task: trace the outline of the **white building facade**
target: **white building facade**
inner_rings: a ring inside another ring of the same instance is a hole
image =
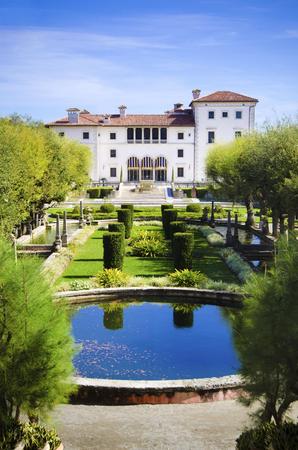
[[[173,109],[162,114],[138,115],[131,115],[126,113],[126,105],[119,106],[119,114],[92,114],[85,110],[69,108],[68,117],[46,124],[61,136],[65,136],[88,146],[93,154],[90,177],[94,183],[103,180],[114,183],[122,181],[136,183],[149,180],[158,183],[170,182],[181,183],[189,183],[202,182],[206,181],[205,166],[205,161],[208,151],[214,144],[225,143],[229,142],[245,133],[251,132],[254,128],[256,99],[228,91],[221,91],[202,97],[199,90],[193,90],[193,98],[188,109],[180,103],[175,104]]]

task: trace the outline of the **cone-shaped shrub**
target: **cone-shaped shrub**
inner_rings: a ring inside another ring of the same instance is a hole
[[[118,218],[118,222],[120,222],[124,224],[125,226],[125,238],[130,238],[132,226],[131,214],[131,210],[129,209],[121,209],[117,211]]]
[[[161,209],[162,223],[164,223],[164,211],[167,209],[173,209],[173,205],[171,204],[163,204],[162,206],[161,204]]]
[[[124,252],[124,243],[123,234],[120,232],[108,232],[103,235],[104,259],[104,268],[108,269],[111,268],[116,268],[122,271]]]
[[[122,204],[121,207],[121,209],[127,209],[131,211],[131,226],[133,226],[134,210],[134,205],[132,204]]]
[[[170,239],[171,238],[170,233],[170,223],[177,220],[177,216],[178,214],[177,210],[171,209],[165,209],[163,213],[163,225],[166,239]]]
[[[173,239],[173,237],[174,233],[181,232],[186,232],[186,226],[185,222],[181,221],[172,221],[174,222],[170,222],[170,238]]]
[[[116,222],[114,223],[110,223],[108,226],[108,231],[111,232],[119,232],[123,234],[123,238],[125,238],[125,227],[124,223],[120,222]]]
[[[175,269],[181,270],[182,269],[191,269],[192,265],[192,256],[194,245],[194,237],[192,233],[175,233],[173,237],[173,247],[174,265]]]

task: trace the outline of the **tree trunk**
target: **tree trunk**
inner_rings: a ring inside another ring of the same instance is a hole
[[[284,214],[280,214],[279,218],[280,224],[280,234],[283,235],[284,235],[286,231],[285,222],[285,216]]]
[[[276,237],[278,236],[278,230],[279,214],[277,210],[276,209],[272,209],[272,235]]]

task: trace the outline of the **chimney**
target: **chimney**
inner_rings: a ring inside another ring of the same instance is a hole
[[[80,110],[77,108],[68,108],[67,111],[68,115],[68,119],[69,123],[76,124],[78,123],[79,114]]]
[[[126,115],[126,111],[127,107],[124,105],[120,105],[119,108],[120,117],[125,117]]]
[[[174,111],[183,109],[183,104],[181,103],[175,103],[174,106]]]
[[[194,100],[199,98],[200,96],[201,90],[199,89],[193,89],[192,92],[193,98]]]
[[[111,115],[105,114],[103,119],[103,123],[106,124],[110,123],[110,116]]]

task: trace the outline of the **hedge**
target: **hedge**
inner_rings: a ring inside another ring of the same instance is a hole
[[[173,237],[174,233],[181,232],[186,232],[186,227],[187,229],[185,222],[181,221],[174,221],[170,222],[170,238],[173,239]]]
[[[131,226],[133,226],[134,210],[134,205],[132,204],[121,204],[121,209],[127,209],[131,211]]]
[[[190,204],[186,206],[186,212],[195,212],[199,214],[200,214],[202,209],[200,204],[194,203],[195,204]]]
[[[163,212],[163,226],[166,240],[171,238],[170,231],[170,223],[177,220],[178,213],[177,210],[171,209],[165,209]]]
[[[112,204],[108,203],[105,203],[100,206],[100,212],[105,213],[110,213],[114,212],[115,208],[116,207]]]
[[[188,232],[184,233],[179,232],[174,234],[173,239],[173,247],[174,265],[175,269],[179,270],[184,269],[192,269],[192,257],[194,246],[194,238],[193,233]]]
[[[197,187],[196,190],[196,194],[197,198],[202,199],[205,197],[209,190],[209,188],[207,187]]]
[[[183,188],[182,190],[186,195],[187,198],[192,198],[192,188]]]
[[[124,223],[120,222],[116,222],[114,223],[109,223],[108,227],[108,231],[111,232],[118,232],[122,233],[123,237],[124,240],[125,236],[125,227]]]
[[[88,189],[87,190],[87,194],[89,194],[89,197],[92,198],[99,198],[100,196],[100,188],[90,188]]]
[[[88,188],[87,190],[87,194],[89,194],[89,197],[92,198],[104,198],[108,196],[113,190],[113,188],[109,186],[107,187],[98,187]]]
[[[131,210],[129,209],[121,209],[117,211],[118,218],[118,222],[120,222],[124,224],[125,226],[125,238],[130,238],[131,234],[132,225],[131,216]]]
[[[116,268],[122,270],[123,265],[124,251],[124,245],[123,234],[119,232],[108,232],[103,235],[104,260],[104,268],[107,269],[112,268]]]

